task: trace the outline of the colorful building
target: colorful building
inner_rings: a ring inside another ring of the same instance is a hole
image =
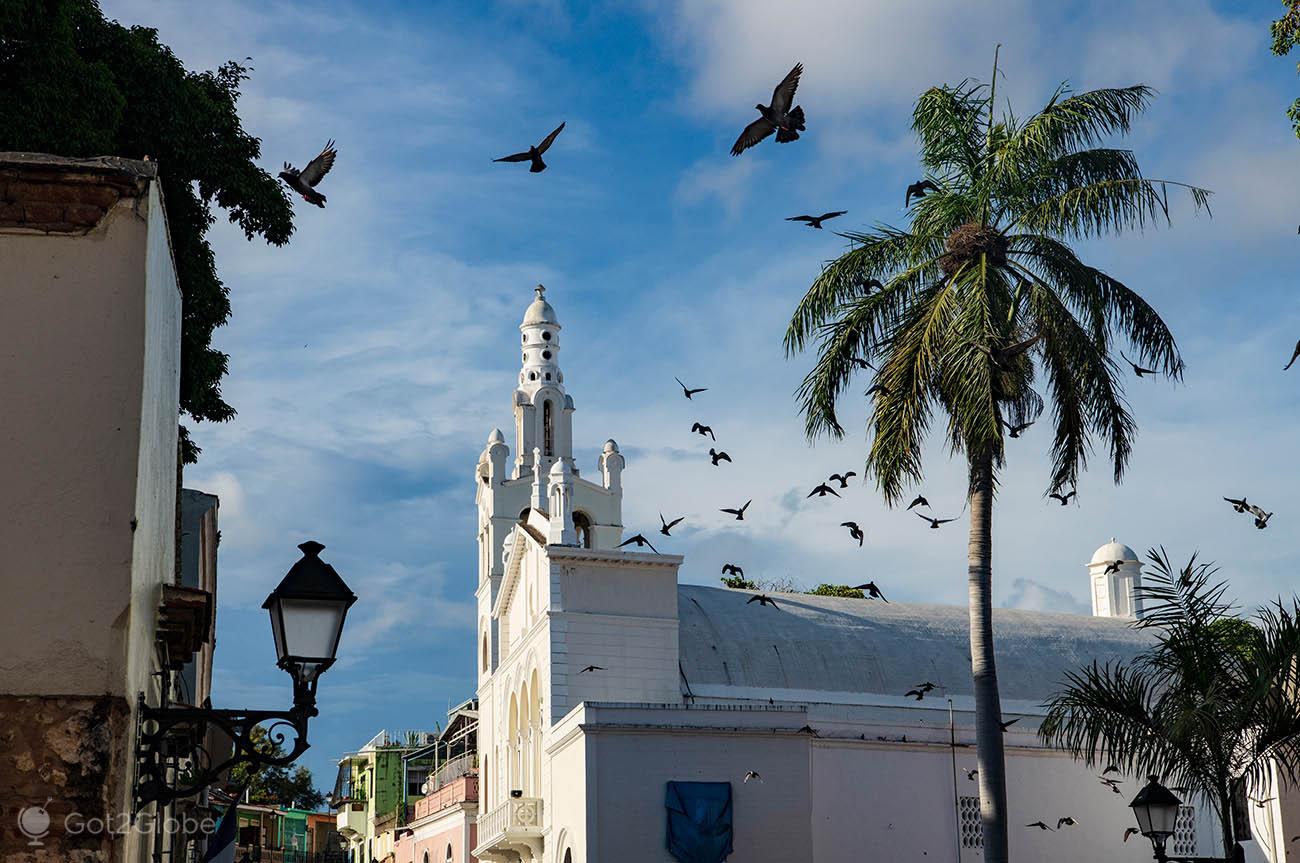
[[[410,808],[410,819],[399,832],[395,847],[395,863],[467,863],[476,859],[471,853],[477,842],[478,790],[478,701],[473,698],[450,710],[447,726],[431,746],[408,755],[408,760],[433,754],[434,768],[423,788],[423,796],[415,800]]]
[[[336,815],[337,830],[347,842],[352,863],[369,863],[373,860],[383,861],[393,853],[394,832],[409,820],[408,801],[419,796],[433,766],[433,753],[409,760],[403,757],[418,750],[429,749],[437,739],[437,733],[425,731],[380,732],[358,750],[340,759],[335,788],[330,800]]]

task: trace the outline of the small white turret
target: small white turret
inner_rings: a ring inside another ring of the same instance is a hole
[[[574,524],[573,509],[574,485],[572,472],[565,460],[556,460],[549,471],[548,486],[549,544],[570,546],[577,545],[577,537]]]
[[[1090,579],[1093,615],[1105,617],[1141,618],[1142,614],[1142,604],[1139,589],[1141,585],[1141,564],[1136,553],[1129,547],[1116,541],[1113,536],[1110,542],[1100,547],[1094,554],[1088,566]]]
[[[600,467],[602,474],[602,484],[607,490],[616,495],[621,495],[622,488],[621,481],[621,475],[625,465],[625,459],[621,454],[617,444],[612,438],[605,442],[600,459]]]

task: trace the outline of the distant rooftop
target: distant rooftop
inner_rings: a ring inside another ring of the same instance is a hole
[[[124,198],[136,200],[145,194],[151,181],[157,177],[157,165],[151,162],[110,156],[87,158],[73,158],[40,153],[0,152],[0,228],[49,234],[85,234],[95,229],[110,209]]]

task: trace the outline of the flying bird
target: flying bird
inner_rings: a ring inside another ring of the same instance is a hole
[[[922,683],[905,693],[905,697],[914,696],[916,701],[921,701],[924,696],[935,689],[935,685],[928,681]]]
[[[578,674],[605,670],[604,668],[599,666],[593,665],[589,665],[579,671]]]
[[[679,378],[675,378],[676,382],[681,386],[684,396],[688,399],[692,399],[694,394],[706,391],[709,388],[696,388],[692,389],[687,387]]]
[[[1123,563],[1123,560],[1114,560],[1107,563],[1105,570],[1103,571],[1103,575],[1107,575],[1113,573],[1118,573]]]
[[[755,781],[762,782],[760,774],[756,771],[751,770],[746,772],[743,782],[748,784],[751,780]]]
[[[1065,826],[1077,826],[1077,821],[1070,816],[1065,816],[1058,819],[1057,826],[1058,830]]]
[[[744,576],[744,569],[732,563],[723,564],[721,571],[723,574],[727,574],[743,578]]]
[[[841,496],[830,486],[823,483],[815,487],[806,497],[810,498],[814,496],[823,497],[829,494],[839,497]]]
[[[1114,765],[1108,765],[1103,771],[1102,776],[1105,776],[1111,773],[1118,773],[1120,772],[1118,767]]]
[[[1013,719],[1005,722],[999,722],[1000,729],[1004,734],[1009,728],[1009,727],[1019,721],[1021,717],[1017,717]]]
[[[857,285],[860,289],[868,290],[873,289],[882,290],[884,289],[884,285],[879,279],[872,277],[858,282]]]
[[[720,511],[729,514],[734,515],[737,521],[744,520],[744,514],[752,502],[752,498],[744,505],[738,509],[732,508],[726,508],[720,509]]]
[[[530,146],[527,151],[513,154],[493,160],[495,162],[522,162],[527,161],[531,162],[529,172],[534,173],[539,173],[545,170],[547,166],[542,157],[565,127],[565,122],[563,122],[536,146]]]
[[[304,200],[321,208],[325,206],[327,197],[314,189],[332,168],[337,154],[334,148],[334,142],[331,138],[320,153],[308,163],[301,172],[288,162],[284,162],[284,169],[278,175],[289,187],[300,194]]]
[[[880,384],[876,384],[866,390],[865,395],[870,396],[877,392],[881,393],[886,397],[890,395],[890,390],[885,386]]]
[[[1300,356],[1300,341],[1297,341],[1293,354],[1290,360],[1283,370],[1288,370]]]
[[[1048,496],[1059,501],[1062,506],[1068,505],[1070,498],[1077,495],[1077,490],[1073,490],[1063,495],[1056,493],[1050,493]]]
[[[820,216],[802,215],[787,218],[786,221],[798,221],[807,223],[809,227],[817,229],[822,229],[822,223],[826,220],[832,219],[846,214],[847,211],[834,211],[825,213]]]
[[[1157,374],[1155,370],[1140,366],[1134,362],[1121,352],[1121,356],[1129,363],[1136,375],[1140,378],[1146,375],[1152,375]]]
[[[1140,832],[1139,828],[1133,827],[1129,827],[1125,829],[1123,836],[1123,841],[1126,843],[1131,836],[1139,834]]]
[[[857,476],[856,472],[852,471],[848,471],[842,474],[833,474],[828,477],[828,481],[835,481],[839,482],[839,488],[844,489],[848,487],[848,479]]]
[[[918,495],[909,505],[906,509],[910,510],[918,505],[928,507],[929,509],[930,505],[927,499],[923,495]]]
[[[998,420],[1008,429],[1009,437],[1014,438],[1019,438],[1021,433],[1029,427],[1033,425],[1036,421],[1031,421],[1014,425],[1003,420]]]
[[[666,521],[660,512],[661,524],[660,533],[665,536],[670,536],[671,529],[684,520],[684,517],[677,518],[670,522]]]
[[[1232,504],[1235,511],[1239,513],[1244,513],[1249,506],[1246,498],[1239,499],[1233,499],[1225,497],[1222,499]]]
[[[776,602],[765,594],[758,594],[751,597],[745,604],[751,604],[756,601],[760,603],[760,606],[764,606],[771,605],[774,609],[780,610]]]
[[[979,771],[978,769],[964,769],[965,774],[966,773],[968,780],[974,781],[978,775]]]
[[[925,197],[928,192],[939,192],[939,188],[932,180],[924,179],[909,185],[906,190],[905,204],[905,208],[910,206],[910,202],[913,197],[920,198]]]
[[[1048,831],[1054,830],[1048,825],[1040,820],[1026,825],[1026,828],[1037,828],[1041,830]]]
[[[857,357],[853,357],[851,360],[858,368],[863,369],[875,370],[875,367],[865,359]]]
[[[879,599],[887,603],[888,601],[884,596],[879,587],[873,582],[869,582],[864,584],[856,586],[853,589],[865,591],[870,599]]]
[[[1257,529],[1264,529],[1268,526],[1268,522],[1274,513],[1264,511],[1261,507],[1252,504],[1248,506],[1249,511],[1255,516],[1254,524]]]
[[[933,518],[917,513],[916,514],[922,519],[930,522],[930,529],[938,529],[940,525],[946,523],[954,521],[954,518],[942,519]]]
[[[1100,779],[1100,784],[1102,784],[1109,788],[1113,793],[1118,794],[1122,793],[1119,787],[1119,780],[1103,778]]]
[[[747,125],[731,148],[731,156],[737,156],[775,132],[778,144],[797,140],[800,132],[806,129],[803,109],[798,106],[791,108],[803,68],[801,63],[797,63],[774,90],[770,107],[758,103],[755,107],[763,116]]]
[[[692,424],[691,432],[700,434],[702,436],[708,436],[716,442],[716,437],[711,427],[702,424],[697,421]]]
[[[719,452],[712,448],[710,448],[709,455],[714,466],[718,466],[720,461],[732,462],[732,460],[728,453],[724,451]]]
[[[642,534],[638,534],[617,545],[618,549],[634,543],[639,548],[645,546],[650,548],[653,553],[658,554],[657,550],[654,547]]]
[[[842,522],[840,526],[849,528],[851,537],[859,542],[860,548],[864,542],[865,534],[857,523],[852,521]]]
[[[809,725],[805,725],[798,729],[797,733],[807,734],[814,737],[819,736],[817,731]]]

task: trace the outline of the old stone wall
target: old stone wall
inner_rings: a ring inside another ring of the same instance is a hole
[[[121,859],[123,836],[108,829],[128,829],[123,813],[118,812],[124,784],[130,782],[131,768],[126,748],[132,736],[129,706],[121,697],[0,696],[0,862],[9,863],[114,863]],[[30,807],[38,807],[48,813],[48,820]],[[97,818],[106,826],[96,832]]]

